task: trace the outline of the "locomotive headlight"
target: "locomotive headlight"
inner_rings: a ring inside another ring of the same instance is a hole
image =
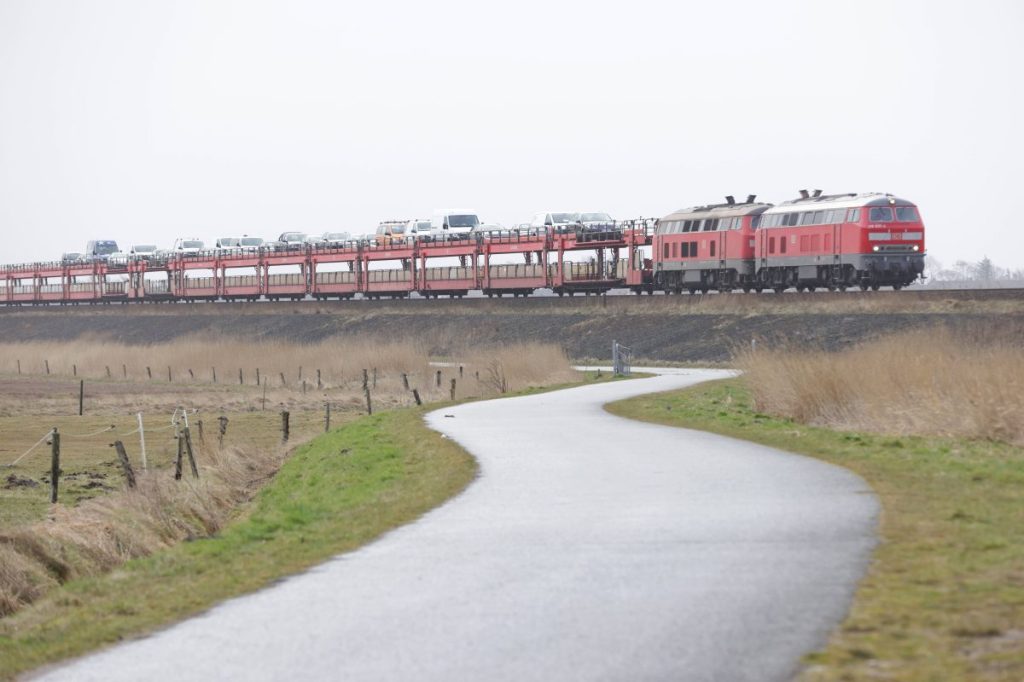
[[[921,248],[917,245],[913,245],[912,248],[912,250],[916,252],[920,250],[918,249]]]
[[[876,245],[872,247],[872,249],[874,252],[878,252],[879,250],[879,246]]]

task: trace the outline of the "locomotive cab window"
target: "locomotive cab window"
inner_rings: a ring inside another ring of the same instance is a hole
[[[915,207],[903,206],[905,207],[896,207],[895,211],[896,213],[896,220],[900,222],[917,222],[919,218],[917,211]]]
[[[893,212],[891,208],[887,207],[871,207],[869,213],[869,222],[889,222],[893,221]]]

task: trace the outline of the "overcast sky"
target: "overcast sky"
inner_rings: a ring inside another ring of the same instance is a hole
[[[886,191],[919,203],[928,231],[928,251],[947,264],[989,256],[1004,266],[1024,267],[1024,242],[1017,207],[1024,181],[1024,87],[1024,4],[1013,0],[936,1],[614,2],[425,2],[0,0],[0,263],[54,258],[95,238],[169,246],[177,236],[274,235],[284,230],[369,232],[380,219],[423,217],[444,206],[475,207],[486,222],[519,223],[541,210],[606,210],[618,218],[663,215],[677,208],[753,193],[772,203],[792,199],[801,187],[837,192]]]

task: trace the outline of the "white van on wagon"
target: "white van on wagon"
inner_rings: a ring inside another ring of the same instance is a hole
[[[456,238],[454,239],[468,238],[472,231],[481,224],[476,211],[469,209],[440,209],[435,211],[431,221],[431,236],[435,239]]]

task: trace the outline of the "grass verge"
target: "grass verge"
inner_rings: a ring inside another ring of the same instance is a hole
[[[834,431],[756,413],[742,379],[730,379],[680,391],[640,397],[608,405],[609,412],[629,418],[717,433],[815,457],[848,468],[863,477],[874,489],[882,502],[881,542],[849,613],[824,650],[807,655],[802,680],[1024,680],[1024,505],[1020,504],[1024,480],[1024,449],[998,442],[957,438],[899,436]]]
[[[274,579],[299,572],[337,553],[351,550],[419,516],[461,491],[476,476],[477,464],[465,451],[422,424],[422,410],[409,409],[383,413],[355,421],[298,448],[271,482],[254,500],[243,516],[216,537],[187,542],[142,559],[133,560],[108,575],[71,581],[33,605],[0,622],[0,678],[10,678],[18,673],[48,663],[65,659],[202,611],[220,600],[264,587]]]

